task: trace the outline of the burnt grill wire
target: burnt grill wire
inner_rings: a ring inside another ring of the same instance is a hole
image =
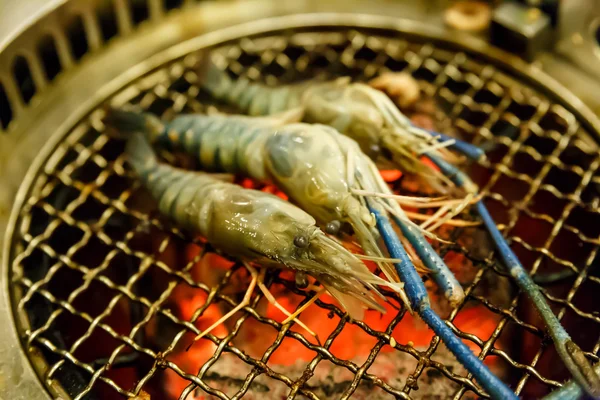
[[[418,394],[417,383],[423,381],[424,371],[433,368],[457,384],[456,399],[470,391],[483,395],[468,376],[457,374],[431,358],[440,343],[436,337],[425,352],[398,343],[395,350],[411,354],[418,362],[416,368],[403,379],[403,386],[390,386],[383,377],[366,372],[406,312],[402,309],[385,332],[374,331],[363,323],[356,324],[378,340],[363,366],[336,357],[327,349],[348,322],[344,317],[322,347],[310,344],[303,336],[259,315],[255,308],[261,296],[257,294],[224,340],[208,335],[219,346],[208,363],[191,374],[167,358],[186,332],[199,333],[194,325],[177,317],[166,304],[178,284],[206,292],[209,302],[195,314],[196,319],[213,303],[236,305],[236,296],[224,294],[239,266],[226,273],[216,289],[193,280],[189,273],[200,256],[180,270],[163,260],[170,246],[180,249],[189,239],[156,215],[135,178],[124,166],[123,141],[110,136],[100,121],[103,112],[95,111],[67,135],[39,173],[22,208],[15,237],[12,264],[13,297],[22,335],[32,358],[45,359],[44,381],[51,388],[58,380],[73,398],[93,398],[98,392],[135,396],[164,369],[171,369],[189,382],[186,394],[198,387],[220,399],[241,398],[260,373],[289,386],[291,395],[318,398],[305,383],[323,359],[351,371],[355,378],[339,397],[350,398],[358,385],[368,383],[402,399]],[[569,332],[594,363],[600,347],[600,319],[596,304],[580,300],[582,293],[599,289],[600,279],[593,267],[599,247],[600,157],[595,144],[573,115],[525,82],[465,53],[380,31],[373,32],[339,28],[325,31],[291,32],[246,38],[214,48],[216,61],[233,73],[272,84],[299,80],[322,74],[330,76],[350,75],[363,81],[386,70],[410,72],[419,82],[426,97],[435,100],[436,109],[430,113],[441,132],[452,131],[468,141],[488,147],[488,160],[470,167],[471,175],[482,184],[487,203],[531,274],[563,273],[562,285],[548,285],[544,292],[560,318],[586,326],[587,337],[578,330]],[[538,371],[551,350],[538,324],[525,322],[527,302],[513,290],[502,305],[490,297],[486,283],[507,276],[491,253],[482,253],[477,243],[464,245],[440,246],[443,255],[450,251],[462,254],[478,269],[471,284],[465,289],[469,302],[480,303],[502,318],[488,340],[459,330],[451,323],[463,307],[452,310],[447,322],[458,335],[479,345],[482,358],[497,356],[507,367],[519,394],[529,384],[542,385],[545,393],[561,384]],[[168,119],[181,112],[207,112],[210,100],[197,85],[194,69],[201,56],[194,53],[167,65],[127,87],[117,96]],[[300,378],[293,379],[268,366],[268,359],[287,334],[314,352],[315,358]],[[253,369],[232,397],[206,384],[206,373],[224,352],[233,353]],[[243,322],[251,317],[278,330],[279,335],[260,360],[251,357],[231,343]],[[515,338],[527,335],[538,350],[530,361],[520,363],[518,351],[499,350],[494,345],[509,328]],[[135,386],[122,386],[114,373],[119,364],[135,367]],[[159,323],[166,343],[149,345],[145,332]],[[103,357],[89,358],[82,350],[94,346],[102,347]],[[95,313],[82,312],[83,304],[98,302]],[[273,278],[301,295],[291,281]],[[127,330],[115,322],[115,318],[129,318]],[[341,317],[342,313],[334,307],[318,302]]]

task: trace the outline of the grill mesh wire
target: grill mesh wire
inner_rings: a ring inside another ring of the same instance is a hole
[[[211,288],[192,279],[189,272],[195,261],[178,270],[160,259],[168,246],[190,241],[175,228],[168,226],[138,200],[145,194],[124,164],[123,142],[106,133],[97,111],[79,124],[64,140],[40,172],[21,211],[12,265],[16,311],[24,326],[23,335],[33,357],[44,356],[48,365],[43,377],[47,385],[58,379],[75,398],[83,398],[101,386],[127,396],[137,394],[163,367],[172,369],[190,382],[189,392],[197,386],[222,399],[231,397],[210,387],[203,379],[207,367],[197,376],[165,358],[187,332],[199,332],[190,322],[179,319],[166,305],[176,286],[186,285],[211,294]],[[594,362],[600,348],[600,318],[592,303],[577,300],[580,292],[597,289],[600,281],[592,269],[598,248],[598,193],[600,156],[573,115],[531,87],[472,56],[397,36],[338,28],[322,32],[286,32],[266,37],[245,38],[216,48],[217,61],[232,72],[272,84],[304,79],[322,72],[330,76],[349,75],[365,80],[387,69],[408,71],[418,78],[424,93],[435,99],[439,109],[433,114],[439,128],[446,132],[451,127],[469,141],[496,145],[488,160],[472,167],[473,175],[482,178],[487,201],[516,249],[531,273],[566,270],[575,271],[565,290],[550,286],[544,291],[559,316],[583,323],[590,332],[583,343],[577,331],[570,332]],[[499,307],[477,287],[504,274],[495,258],[476,256],[476,247],[456,245],[439,249],[444,254],[450,250],[464,254],[479,269],[467,291],[470,301],[481,303],[502,318],[492,336],[486,340],[451,327],[461,337],[472,341],[482,348],[481,358],[497,355],[508,365],[519,394],[531,379],[550,389],[561,384],[539,373],[537,367],[547,347],[547,341],[534,341],[539,350],[531,360],[521,364],[518,353],[496,349],[494,344],[510,324],[516,335],[544,336],[540,328],[523,320],[524,297],[511,294],[509,307]],[[207,112],[208,97],[197,87],[193,70],[200,56],[194,53],[134,82],[118,96],[168,119],[181,112]],[[385,384],[385,377],[365,373],[384,344],[389,343],[389,334],[405,313],[400,312],[386,332],[377,332],[360,323],[364,330],[378,339],[364,367],[333,356],[327,348],[348,322],[343,318],[323,347],[311,345],[298,332],[286,332],[313,350],[318,360],[328,360],[353,372],[354,383],[341,397],[349,398],[359,382],[369,382],[398,397],[409,397],[426,367],[434,368],[461,386],[455,395],[459,397],[469,390],[482,394],[467,377],[457,375],[430,358],[439,345],[436,337],[425,353],[400,344],[396,350],[411,353],[419,362],[400,388]],[[242,397],[258,374],[264,373],[290,387],[290,393],[316,398],[300,376],[297,381],[275,371],[265,361],[251,358],[231,343],[243,321],[250,317],[284,332],[280,324],[260,316],[254,308],[261,296],[257,295],[208,364],[212,365],[226,351],[234,354],[254,368],[233,398]],[[117,358],[127,353],[139,353],[137,386],[123,386],[108,370]],[[158,321],[175,332],[161,349],[149,348],[140,338],[144,330]],[[83,348],[97,345],[97,336],[106,342],[105,360],[94,363],[81,354]],[[237,267],[225,276],[211,301],[235,305],[238,297],[222,294]],[[139,314],[136,324],[124,330],[114,323],[115,315]],[[83,381],[65,383],[66,370],[78,370]],[[97,313],[83,312],[83,303],[98,302]],[[282,339],[281,334],[264,356],[276,350]],[[159,290],[148,290],[159,279],[163,283]],[[536,229],[528,235],[520,223]],[[450,314],[450,322],[460,311],[460,307]],[[292,289],[294,284],[276,277]],[[318,361],[306,367],[315,371]]]

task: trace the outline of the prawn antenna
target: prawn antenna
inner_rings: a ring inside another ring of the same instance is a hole
[[[380,198],[396,200],[401,205],[413,208],[435,208],[443,206],[448,206],[461,205],[465,203],[465,199],[450,199],[445,196],[437,197],[428,197],[406,196],[389,193],[372,192],[370,191],[359,189],[351,189],[352,193],[359,196]],[[467,205],[476,202],[472,200],[467,202]]]
[[[364,260],[373,261],[384,262],[393,263],[397,263],[402,261],[401,259],[391,258],[373,256],[365,255],[361,254],[353,253],[357,258]]]

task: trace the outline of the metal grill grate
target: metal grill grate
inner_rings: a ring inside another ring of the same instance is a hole
[[[43,379],[54,392],[60,391],[57,382],[75,399],[99,396],[135,396],[154,384],[165,368],[173,370],[190,384],[181,398],[199,388],[221,399],[242,398],[261,373],[287,386],[290,396],[318,398],[308,381],[318,364],[327,361],[351,372],[353,379],[335,397],[349,398],[362,383],[401,398],[418,397],[429,369],[437,370],[455,389],[456,399],[471,392],[483,395],[466,374],[434,360],[440,343],[436,337],[424,351],[405,344],[397,344],[394,351],[408,353],[418,362],[399,382],[367,371],[389,341],[391,331],[406,315],[402,309],[385,332],[375,331],[363,323],[355,323],[378,340],[363,365],[336,357],[327,349],[348,323],[337,308],[319,301],[317,305],[333,310],[341,321],[322,347],[312,344],[300,334],[260,315],[258,293],[224,340],[208,336],[218,346],[211,360],[191,371],[168,359],[187,332],[199,332],[192,322],[183,320],[168,306],[177,287],[188,286],[209,296],[206,305],[193,315],[197,319],[212,303],[235,305],[240,299],[231,292],[242,269],[234,266],[214,288],[194,280],[190,272],[202,255],[182,267],[172,254],[191,241],[157,215],[136,180],[124,165],[123,142],[104,130],[99,109],[70,132],[37,175],[21,213],[13,241],[13,297],[21,330],[35,364],[45,365]],[[296,81],[317,75],[350,75],[363,81],[387,69],[408,71],[418,79],[427,100],[413,114],[428,114],[440,130],[488,147],[488,161],[470,167],[471,175],[482,185],[488,205],[526,267],[538,275],[563,274],[566,278],[547,286],[544,292],[576,341],[594,362],[600,349],[600,315],[591,299],[600,282],[594,266],[599,245],[600,158],[596,144],[573,115],[526,83],[471,55],[381,31],[371,32],[336,28],[310,32],[284,32],[264,37],[249,37],[216,47],[214,57],[232,72],[271,83]],[[452,322],[464,309],[464,304],[451,312],[448,320],[455,333],[481,347],[481,358],[496,356],[508,370],[506,375],[519,393],[527,393],[528,388],[542,394],[559,385],[556,365],[544,368],[554,353],[526,300],[506,287],[498,300],[489,284],[507,277],[496,260],[471,230],[456,245],[439,247],[442,254],[461,253],[475,269],[467,290],[468,302],[482,304],[500,320],[490,339],[458,330]],[[131,102],[169,119],[178,113],[210,111],[210,99],[198,88],[194,70],[201,56],[192,53],[131,84],[114,98],[119,102]],[[315,353],[298,379],[284,374],[267,362],[287,334]],[[251,318],[275,328],[280,333],[261,358],[249,357],[234,340],[243,322]],[[225,393],[209,386],[210,367],[229,352],[249,366],[250,371],[235,393]],[[499,349],[494,345],[508,335],[537,350],[527,361],[516,346]],[[147,333],[160,328],[162,341],[147,344]],[[300,295],[293,282],[276,276],[272,279]],[[123,383],[123,370],[133,371],[135,385]]]

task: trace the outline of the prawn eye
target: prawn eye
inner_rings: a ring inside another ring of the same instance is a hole
[[[308,238],[305,236],[296,236],[293,241],[294,245],[299,248],[305,248],[308,246],[309,242]]]
[[[326,233],[333,235],[335,235],[339,233],[341,226],[341,222],[337,220],[334,220],[326,224],[325,229]]]
[[[374,143],[370,145],[368,150],[368,154],[370,158],[376,158],[381,154],[382,150],[380,146],[380,145]]]

